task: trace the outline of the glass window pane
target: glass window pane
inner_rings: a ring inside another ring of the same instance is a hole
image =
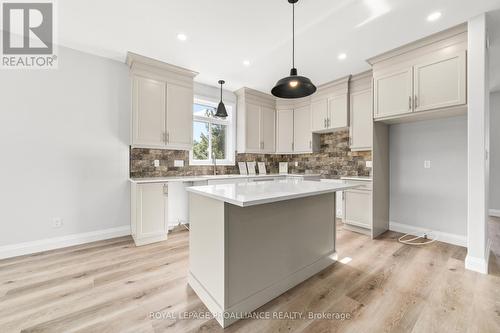
[[[209,154],[208,150],[209,146],[209,123],[205,122],[193,121],[193,156],[194,160],[209,160]]]
[[[216,159],[226,159],[227,157],[226,152],[226,148],[227,126],[225,125],[213,124],[211,125],[212,143],[212,150],[215,155]]]
[[[216,108],[211,106],[200,104],[194,103],[193,106],[193,115],[196,116],[206,117],[211,118],[215,118],[216,110]]]

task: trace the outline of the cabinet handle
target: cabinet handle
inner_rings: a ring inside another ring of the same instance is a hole
[[[294,149],[294,143],[291,144],[292,148],[292,152]]]
[[[408,107],[410,111],[412,108],[412,99],[410,95],[409,97],[409,104]]]
[[[418,100],[416,94],[414,97],[414,103],[416,109],[418,106]]]
[[[326,118],[324,118],[324,128],[328,127],[326,125]]]
[[[310,139],[309,144],[309,148],[312,148],[312,142]]]
[[[331,125],[331,120],[329,117],[327,120],[327,127],[330,127]]]

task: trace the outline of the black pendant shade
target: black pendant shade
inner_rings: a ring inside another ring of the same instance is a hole
[[[292,4],[293,8],[292,31],[292,68],[290,72],[290,76],[281,79],[277,82],[275,86],[271,91],[272,95],[281,98],[289,99],[300,98],[308,96],[316,92],[316,88],[309,78],[297,75],[297,70],[294,63],[295,48],[294,37],[294,4],[299,0],[288,0],[288,2]]]
[[[287,99],[299,98],[308,96],[316,92],[316,88],[309,78],[297,75],[297,71],[295,68],[291,68],[290,76],[280,79],[272,90],[271,92],[274,96]]]
[[[221,86],[221,97],[219,105],[218,103],[217,111],[215,115],[217,117],[222,118],[226,118],[228,115],[224,104],[222,100],[222,85],[226,83],[224,82],[226,81],[220,80],[218,82]]]

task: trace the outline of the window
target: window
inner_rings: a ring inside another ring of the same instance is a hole
[[[225,103],[228,117],[225,119],[215,117],[217,104],[212,102],[200,100],[195,100],[193,107],[193,148],[190,152],[190,165],[212,165],[214,155],[216,160],[217,165],[235,165],[234,156],[235,152],[234,143],[233,105]]]

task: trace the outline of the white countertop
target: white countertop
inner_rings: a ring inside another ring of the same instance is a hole
[[[303,181],[291,179],[285,179],[272,182],[255,182],[231,184],[224,184],[188,187],[187,191],[239,206],[244,207],[287,200],[329,193],[341,191],[346,189],[358,187],[360,185],[328,183],[313,181]]]
[[[228,174],[224,175],[210,175],[190,176],[168,177],[139,178],[130,178],[130,182],[139,184],[144,183],[154,183],[177,182],[189,182],[210,180],[223,179],[248,178],[258,178],[281,177],[318,177],[322,175],[318,174],[271,174],[261,175],[257,174],[253,175]]]
[[[346,176],[339,178],[342,180],[347,180],[364,181],[372,181],[372,179],[371,177],[361,176]]]

